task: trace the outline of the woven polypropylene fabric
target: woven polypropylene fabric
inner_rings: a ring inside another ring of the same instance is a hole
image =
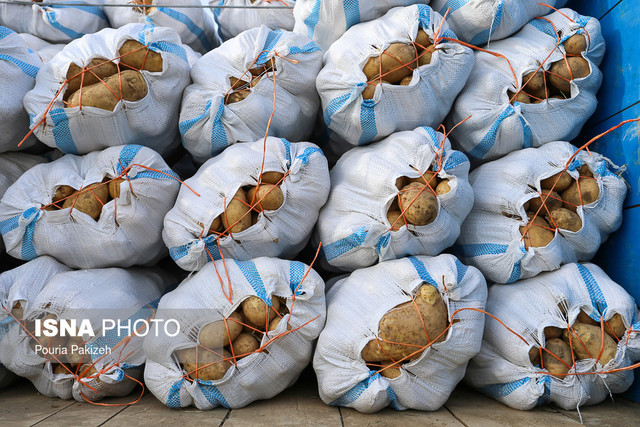
[[[250,8],[240,9],[234,9],[230,8],[213,10],[214,15],[219,28],[220,35],[225,40],[232,38],[246,30],[264,25],[269,28],[274,29],[282,29],[290,31],[294,29],[294,16],[293,9],[296,4],[296,0],[280,0],[276,1],[260,0],[213,0],[215,4],[227,6],[251,6]],[[274,6],[287,6],[291,9],[267,9]]]

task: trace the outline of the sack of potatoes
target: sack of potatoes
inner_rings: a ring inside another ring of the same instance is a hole
[[[130,23],[140,23],[152,25],[158,27],[166,27],[174,29],[179,35],[183,43],[200,53],[206,53],[217,45],[217,39],[212,15],[207,9],[196,7],[203,4],[198,0],[140,0],[128,2],[131,7],[109,7],[109,5],[122,5],[122,0],[104,0],[105,5],[104,10],[113,28],[118,28]]]
[[[460,231],[460,226],[473,206],[473,191],[468,181],[469,161],[462,153],[451,149],[450,141],[441,134],[426,126],[410,131],[398,132],[382,141],[363,147],[355,148],[343,155],[331,171],[331,191],[327,203],[321,211],[314,235],[314,243],[322,242],[323,267],[333,270],[353,271],[382,261],[410,255],[437,255],[456,241]]]
[[[150,269],[126,269],[116,268],[69,271],[49,257],[41,257],[22,266],[32,276],[37,276],[37,284],[45,282],[33,298],[25,300],[28,294],[13,291],[14,287],[27,288],[33,283],[24,284],[24,280],[16,279],[9,293],[14,317],[22,321],[9,329],[0,346],[0,362],[16,375],[29,379],[40,393],[46,396],[81,401],[96,401],[108,396],[128,396],[142,379],[145,357],[142,346],[144,334],[154,333],[154,326],[150,322],[158,301],[168,286],[176,284],[169,273]],[[42,266],[50,266],[46,281],[40,277]]]
[[[446,254],[435,257],[418,256],[383,262],[375,266],[357,270],[331,286],[327,296],[327,320],[316,347],[313,364],[318,380],[319,393],[322,400],[329,405],[351,407],[361,412],[372,413],[389,406],[397,410],[413,409],[435,411],[443,405],[459,381],[463,378],[468,361],[480,350],[484,320],[483,311],[487,294],[485,279],[477,269],[463,265],[454,256]]]
[[[31,168],[20,177],[5,193],[0,203],[0,230],[9,254],[18,259],[29,260],[42,255],[49,255],[73,268],[128,267],[134,265],[151,265],[168,253],[161,240],[162,223],[164,216],[174,204],[180,185],[177,176],[157,153],[148,148],[137,145],[115,147],[81,156],[68,154],[57,160]]]
[[[447,17],[448,24],[461,40],[477,46],[481,46],[489,42],[490,46],[495,41],[506,38],[520,29],[533,18],[546,15],[556,8],[564,7],[568,0],[550,0],[543,3],[538,0],[431,0],[430,6],[444,15],[449,10]]]
[[[361,0],[346,3],[342,0],[296,0],[294,9],[295,23],[294,31],[307,35],[311,38],[325,51],[351,27],[359,23],[373,20],[384,15],[392,8],[411,5],[418,3],[429,3],[429,0]]]
[[[40,58],[43,64],[47,63],[51,59],[67,45],[64,43],[50,43],[33,35],[26,33],[19,33],[20,37],[24,40],[26,47],[34,51]]]
[[[599,404],[613,394],[622,393],[631,386],[635,375],[629,367],[640,360],[640,325],[636,320],[636,302],[623,288],[614,282],[598,267],[592,264],[565,264],[561,269],[546,273],[509,285],[490,286],[486,310],[503,324],[491,317],[486,318],[481,351],[470,361],[466,380],[482,392],[509,406],[521,410],[528,410],[538,405],[553,403],[566,410],[579,410],[579,406]]]
[[[264,137],[266,133],[293,141],[307,141],[313,131],[319,102],[315,87],[315,79],[322,65],[322,52],[307,36],[283,30],[272,30],[263,25],[243,32],[202,57],[194,64],[191,74],[193,83],[185,89],[180,114],[180,133],[185,147],[199,164],[221,152],[226,146],[239,142],[251,142]]]
[[[189,83],[190,66],[199,55],[181,42],[178,34],[173,29],[139,24],[129,24],[117,29],[107,29],[83,37],[68,44],[45,65],[38,74],[35,87],[24,97],[24,105],[31,118],[30,126],[37,138],[49,146],[70,154],[83,154],[113,146],[134,143],[150,147],[164,155],[174,149],[178,127],[177,119],[183,90]]]
[[[384,16],[375,20],[353,26],[330,47],[324,58],[324,67],[318,75],[316,86],[322,102],[323,118],[331,150],[339,155],[353,147],[382,139],[397,131],[411,130],[422,125],[437,127],[443,121],[458,93],[463,87],[473,67],[473,52],[468,48],[447,38],[456,39],[442,16],[425,5],[419,4],[413,6],[392,9]]]
[[[0,27],[0,82],[0,127],[2,131],[0,135],[0,152],[15,151],[32,147],[37,143],[36,138],[30,137],[18,147],[18,145],[29,131],[29,117],[23,106],[23,100],[28,91],[34,87],[36,76],[43,65],[41,58],[29,48],[20,35],[5,27]],[[0,8],[6,5],[0,4]]]
[[[566,142],[552,142],[538,148],[530,148],[511,153],[501,159],[486,163],[473,171],[469,178],[475,197],[474,207],[464,222],[455,249],[463,261],[480,269],[488,280],[497,283],[511,283],[523,278],[532,277],[543,271],[554,270],[567,263],[590,260],[607,237],[621,226],[623,203],[627,189],[624,180],[617,174],[618,168],[604,157],[592,151],[580,150]]]
[[[491,43],[488,47],[489,52],[476,51],[474,68],[465,86],[456,100],[447,121],[448,129],[460,123],[450,134],[454,145],[475,159],[492,160],[519,149],[540,146],[551,141],[571,141],[576,137],[597,106],[596,94],[602,82],[602,74],[598,68],[606,49],[599,21],[579,14],[570,9],[562,9],[545,17],[532,19],[520,32],[509,38]]]
[[[313,343],[324,326],[326,312],[323,279],[310,267],[300,262],[262,257],[250,261],[220,260],[207,264],[198,273],[191,275],[173,291],[165,295],[159,302],[156,320],[174,319],[181,325],[176,335],[149,335],[145,337],[144,348],[147,358],[144,376],[146,386],[164,404],[173,408],[193,406],[204,411],[219,406],[227,408],[240,408],[254,401],[273,397],[294,383],[311,359]]]
[[[247,30],[264,25],[269,28],[274,29],[281,29],[291,31],[294,27],[294,7],[296,4],[296,0],[212,0],[210,5],[231,6],[244,6],[244,8],[221,8],[213,9],[213,14],[217,23],[219,32],[223,40],[228,40]],[[274,9],[274,7],[280,7],[280,9]]]
[[[66,4],[54,4],[61,3],[48,0],[34,0],[30,2],[15,0],[15,3],[9,2],[0,5],[0,25],[10,28],[18,33],[28,33],[53,43],[64,43],[98,31],[110,25],[101,6],[104,0],[82,0],[77,6]]]
[[[52,277],[62,272],[71,270],[51,257],[43,256],[10,270],[0,273],[0,348],[5,346],[5,339],[10,329],[23,327],[18,323],[23,321],[23,314],[31,308],[30,304]],[[0,388],[7,386],[16,377],[0,363]]]
[[[262,256],[293,258],[304,248],[316,223],[320,209],[326,202],[330,187],[327,161],[320,149],[312,143],[305,142],[291,143],[284,139],[270,137],[253,142],[233,145],[201,166],[194,176],[186,180],[179,193],[175,205],[167,214],[164,220],[163,239],[174,261],[182,268],[189,271],[198,270],[211,261],[223,258],[246,260]]]

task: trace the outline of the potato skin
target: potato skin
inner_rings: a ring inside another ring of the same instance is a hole
[[[404,187],[401,191],[399,200],[400,210],[405,212],[405,217],[408,222],[414,225],[426,225],[434,221],[438,214],[438,205],[436,197],[428,188],[423,189],[426,185],[414,182]]]
[[[525,250],[531,247],[543,247],[548,245],[553,239],[555,235],[554,232],[541,227],[530,226],[524,239]],[[526,226],[519,226],[520,233],[524,236],[525,234]],[[536,223],[534,220],[534,224]]]
[[[548,78],[551,85],[563,92],[570,92],[571,88],[570,82],[571,80],[585,77],[589,75],[590,70],[588,61],[581,57],[567,57],[565,63],[565,59],[560,60],[552,64],[549,70]],[[569,68],[566,67],[568,62]],[[571,74],[569,71],[570,68]]]
[[[547,219],[548,223],[552,225],[555,224],[558,228],[575,232],[579,231],[582,227],[582,221],[577,213],[565,208],[558,208],[551,211]]]
[[[232,356],[228,351],[214,350],[223,355],[216,354],[206,349],[201,348],[197,350],[197,364],[196,361],[196,347],[186,349],[177,351],[176,354],[180,363],[190,378],[194,379],[209,380],[218,380],[224,377],[226,373],[231,366],[230,362],[224,359],[230,359]]]
[[[562,171],[540,181],[541,188],[547,190],[551,190],[555,182],[555,186],[553,189],[555,192],[560,193],[565,190],[573,183],[573,178],[568,172]]]
[[[449,185],[449,180],[442,180],[437,186],[435,190],[437,196],[438,195],[442,195],[448,193],[451,189]]]
[[[242,358],[247,356],[253,353],[259,349],[260,345],[257,339],[250,334],[246,333],[241,333],[232,343],[233,351],[237,358]]]
[[[566,190],[562,192],[562,199],[566,202],[563,206],[571,210],[575,210],[576,206],[589,204],[595,202],[599,197],[599,187],[597,182],[593,178],[585,177],[573,182]],[[578,192],[578,186],[580,187]]]
[[[418,46],[415,47],[418,49],[424,49],[433,44],[433,43],[427,33],[421,28],[420,28],[417,33],[414,43]]]
[[[535,213],[542,205],[546,196],[546,210],[544,207],[539,214],[547,215],[547,209],[550,211],[562,207],[562,200],[560,194],[556,192],[543,189],[541,192],[542,196],[535,198],[530,200],[530,205],[529,209]]]
[[[82,68],[74,63],[70,63],[67,70],[66,79],[68,80],[66,90],[65,88],[64,100],[66,100],[82,86],[86,87],[100,82],[100,79],[104,80],[111,75],[117,74],[118,70],[118,65],[105,58],[94,58],[85,66],[84,78],[82,75]]]
[[[244,320],[243,316],[237,312],[233,312],[226,321],[226,327],[224,320],[215,321],[206,325],[200,330],[199,337],[199,343],[204,347],[214,349],[229,345],[229,342],[234,340],[242,333]]]
[[[243,231],[251,226],[251,216],[249,213],[250,207],[245,204],[249,202],[248,201],[245,193],[240,187],[237,191],[233,198],[229,201],[225,211],[222,216],[223,225],[225,230],[229,230],[233,233],[237,233]],[[234,226],[230,228],[231,224]]]
[[[544,333],[545,339],[549,340],[555,338],[561,338],[562,336],[563,329],[556,327],[550,326],[544,328]]]
[[[251,204],[255,204],[255,209],[261,212],[264,210],[269,211],[277,210],[284,202],[284,196],[282,191],[279,186],[267,183],[263,183],[258,187],[252,187],[247,193],[247,201]]]
[[[379,75],[389,82],[393,84],[400,82],[403,78],[412,74],[417,65],[416,60],[416,51],[413,46],[405,43],[392,43],[379,57],[370,57],[364,66],[363,71],[369,82]]]
[[[277,297],[272,297],[272,308],[269,308],[263,300],[256,296],[251,296],[244,300],[241,305],[244,315],[248,321],[255,325],[259,326],[260,329],[264,330],[267,325],[265,321],[268,308],[268,321],[267,323],[274,319],[276,313],[280,308],[280,302]]]
[[[281,184],[282,181],[285,175],[281,172],[275,171],[270,171],[268,172],[263,172],[261,176],[261,182],[263,183],[277,185]]]
[[[418,183],[422,185],[427,184],[435,191],[440,182],[440,180],[437,175],[437,173],[433,171],[428,170],[422,173],[420,177],[414,178],[407,178],[408,182],[406,185],[410,183]]]
[[[125,70],[129,67],[136,70],[142,70],[142,69],[153,72],[161,72],[163,69],[163,60],[161,54],[147,48],[143,48],[144,45],[134,40],[126,40],[118,51],[120,58],[120,64],[123,64],[122,69]]]
[[[542,355],[542,359],[543,367],[548,370],[550,374],[562,379],[569,371],[573,363],[570,346],[559,338],[552,338],[546,342],[546,346],[545,347],[548,352],[543,350]],[[548,353],[552,353],[566,363],[566,365]]]
[[[388,220],[391,227],[391,231],[399,231],[401,227],[405,225],[404,219],[401,218],[402,214],[401,211],[397,210],[389,210],[387,213],[387,220]]]
[[[100,108],[112,112],[120,101],[120,96],[127,101],[137,101],[144,98],[148,92],[148,88],[145,79],[138,71],[126,70],[121,73],[108,77],[103,81],[83,88],[73,93],[69,99],[70,107],[76,107],[80,105],[90,107]]]
[[[544,90],[545,84],[544,73],[541,71],[536,72],[532,71],[531,72],[524,74],[522,78],[522,82],[524,91],[528,93]]]
[[[82,189],[75,195],[65,200],[62,209],[71,208],[71,207],[87,214],[97,221],[99,218],[102,210],[102,206],[108,202],[108,189],[106,184],[100,183],[93,183]]]
[[[602,345],[603,349],[600,359],[600,364],[605,365],[616,356],[617,348],[617,343],[608,335],[604,333],[604,345],[602,344],[600,327],[592,325],[575,322],[572,327],[573,333],[569,330],[563,331],[563,339],[567,344],[571,340],[571,346],[577,360],[581,360],[591,358],[596,359],[600,351]]]
[[[567,54],[572,55],[579,55],[587,49],[587,42],[586,37],[582,34],[575,34],[566,40],[563,45]]]
[[[121,178],[120,178],[116,178],[110,181],[109,180],[108,187],[109,195],[112,199],[116,199],[119,198],[120,194],[120,184],[126,180]]]
[[[608,327],[605,324],[605,332],[611,336],[619,339],[622,339],[627,329],[624,324],[622,316],[618,313],[615,313],[610,320],[607,321]]]

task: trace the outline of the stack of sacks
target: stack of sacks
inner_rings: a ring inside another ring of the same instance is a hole
[[[59,52],[64,48],[65,44],[60,43],[58,44],[50,43],[44,40],[30,34],[26,33],[21,33],[20,36],[24,41],[27,47],[35,52],[40,58],[44,64],[48,62]]]
[[[243,9],[225,8],[212,9],[218,26],[218,30],[223,40],[227,40],[234,37],[244,31],[263,25],[272,29],[282,29],[290,31],[294,29],[294,6],[300,1],[292,0],[212,0],[211,5],[232,6],[247,6]]]

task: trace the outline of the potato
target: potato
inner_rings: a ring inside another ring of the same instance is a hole
[[[221,232],[222,221],[220,216],[217,216],[212,222],[209,228],[209,234],[213,234],[216,233]]]
[[[551,228],[551,227],[547,221],[540,214],[536,216],[535,212],[527,212],[527,218],[534,224],[544,228]]]
[[[522,83],[524,91],[531,93],[535,93],[540,91],[544,91],[545,85],[545,80],[544,73],[541,71],[536,72],[532,71],[531,72],[524,74],[522,79]]]
[[[572,327],[573,331],[567,330],[563,331],[563,340],[569,344],[570,340],[573,351],[577,360],[581,360],[590,358],[597,359],[603,346],[602,354],[600,358],[600,364],[605,365],[616,356],[617,349],[617,345],[613,338],[604,333],[604,346],[601,339],[602,333],[599,326],[592,325],[575,322]]]
[[[562,379],[569,371],[573,363],[571,349],[567,343],[560,339],[556,338],[552,338],[546,342],[545,348],[549,351],[542,351],[542,357],[543,367],[548,370],[550,374]],[[557,359],[551,354],[548,352],[552,353],[566,363],[566,365]]]
[[[530,348],[528,353],[529,359],[530,361],[533,366],[541,366],[540,351],[539,347],[535,347]]]
[[[438,216],[438,203],[435,195],[428,188],[424,188],[424,184],[413,182],[404,187],[401,191],[400,196],[400,210],[405,212],[405,219],[411,224],[420,226],[429,224]]]
[[[255,207],[259,212],[277,210],[284,202],[284,198],[283,193],[279,186],[271,184],[264,183],[257,187],[252,187],[247,193],[247,199],[250,204],[255,205]],[[258,189],[256,194],[256,188]]]
[[[283,319],[280,317],[275,317],[270,323],[268,329],[269,331],[273,331],[277,329],[278,326]],[[292,328],[290,324],[287,324],[287,330],[291,332]]]
[[[231,233],[237,233],[243,231],[251,226],[251,222],[250,207],[247,205],[248,201],[245,193],[240,187],[231,200],[227,199],[228,204],[225,211],[222,216],[222,220],[225,231],[231,231]]]
[[[71,375],[75,371],[72,369],[68,366],[64,364],[58,363],[52,363],[52,370],[54,375]]]
[[[575,211],[576,206],[589,204],[595,202],[599,197],[599,187],[595,179],[585,177],[573,182],[566,190],[562,192],[562,198],[565,202],[564,207]]]
[[[231,359],[231,354],[225,350],[218,350],[214,353],[206,349],[200,348],[197,352],[198,359],[196,364],[196,347],[184,350],[180,350],[176,352],[180,362],[190,378],[204,380],[218,380],[224,377],[231,365],[229,361],[223,359]]]
[[[257,334],[262,334],[265,329],[265,327],[261,327],[252,323],[245,318],[243,329],[243,333],[244,332],[256,335]],[[276,319],[278,318],[277,316]]]
[[[605,327],[605,332],[611,336],[612,338],[616,338],[621,339],[624,335],[627,329],[624,324],[623,319],[621,315],[617,313],[615,313],[610,320],[607,321]]]
[[[250,74],[254,76],[259,76],[265,73],[272,72],[277,70],[276,64],[275,57],[271,57],[270,59],[260,66],[255,67],[251,69],[249,69]]]
[[[204,347],[214,349],[229,345],[229,342],[234,340],[242,333],[244,320],[243,315],[237,312],[233,312],[226,321],[226,327],[224,320],[214,321],[204,326],[199,333],[199,343]]]
[[[531,247],[544,247],[548,245],[553,239],[555,235],[554,232],[541,227],[531,226],[528,231],[526,237],[525,234],[526,226],[520,226],[519,230],[522,235],[525,236],[524,241],[525,249],[529,249]]]
[[[395,185],[398,190],[400,190],[409,183],[409,178],[405,176],[401,176],[396,179]]]
[[[566,61],[563,59],[553,63],[549,70],[548,78],[551,85],[563,92],[570,92],[571,90],[570,80],[581,78],[588,76],[590,72],[590,69],[588,61],[581,57],[567,57]],[[567,62],[569,67],[567,69]],[[569,71],[570,68],[571,74]]]
[[[584,164],[578,168],[578,170],[580,177],[593,177],[593,174],[588,165]]]
[[[551,211],[550,215],[547,218],[548,223],[553,226],[555,224],[558,228],[575,232],[579,231],[582,227],[582,221],[577,213],[565,208],[559,208]]]
[[[560,338],[562,337],[563,329],[556,327],[550,326],[544,328],[544,335],[546,340],[552,339],[555,338]]]
[[[420,28],[417,33],[414,43],[416,44],[416,48],[419,50],[427,48],[427,47],[432,45],[433,43],[431,39],[425,31],[421,28]]]
[[[277,297],[272,297],[272,307],[268,307],[262,299],[256,296],[251,296],[242,302],[242,309],[247,320],[256,325],[260,326],[260,329],[264,330],[268,322],[270,322],[276,316],[276,312],[280,309],[280,302]],[[268,312],[268,321],[266,321],[267,314]]]
[[[435,191],[436,187],[440,183],[440,179],[438,178],[437,173],[433,171],[428,170],[422,173],[420,177],[414,178],[408,178],[408,183],[412,183],[416,182],[422,184],[422,185],[427,184]]]
[[[98,372],[96,368],[90,364],[84,364],[86,365],[82,365],[78,371],[78,375],[84,378],[90,378],[94,379],[98,382],[100,382],[100,379],[98,377]]]
[[[530,104],[531,103],[531,99],[526,93],[521,91],[516,94],[512,91],[508,91],[508,96],[510,100],[513,99],[512,103],[514,102],[518,102],[526,104]],[[515,94],[515,99],[514,97]]]
[[[242,101],[243,100],[248,97],[251,92],[247,89],[241,89],[243,90],[235,91],[230,93],[225,96],[225,105],[226,105]]]
[[[104,80],[110,76],[118,73],[118,65],[105,58],[94,58],[85,66],[84,77],[82,76],[83,69],[74,63],[70,63],[66,75],[66,79],[68,80],[63,99],[66,100],[75,92],[80,89],[82,83],[83,88],[100,82],[100,79]]]
[[[550,190],[553,188],[554,192],[560,193],[568,188],[572,184],[573,180],[572,176],[568,172],[562,171],[540,181],[541,188],[543,189]]]
[[[445,179],[440,182],[437,186],[435,190],[436,194],[438,195],[442,195],[448,193],[451,189],[448,183],[450,181]]]
[[[403,78],[412,74],[417,65],[415,48],[411,45],[404,43],[393,43],[378,57],[371,57],[364,66],[363,70],[368,79],[371,80],[377,75],[379,75],[389,82],[393,84],[400,82]]]
[[[63,200],[70,196],[77,191],[77,190],[70,186],[66,185],[60,185],[56,190],[52,199],[52,203],[56,203]]]
[[[113,111],[122,98],[127,101],[136,101],[144,98],[148,92],[148,88],[145,79],[138,71],[126,70],[118,74],[110,76],[106,80],[84,88],[72,94],[69,100],[70,107],[84,106],[100,108],[109,111]]]
[[[153,72],[161,72],[163,69],[163,60],[161,54],[145,47],[137,41],[133,40],[126,40],[118,51],[120,58],[121,69],[126,70],[130,67],[136,70],[142,70],[142,69]]]
[[[386,80],[376,80],[376,81],[368,83],[367,84],[366,88],[364,89],[362,93],[363,99],[372,99],[375,93],[376,86],[379,84],[384,83],[389,84],[391,83]]]
[[[587,49],[587,41],[585,36],[581,34],[575,34],[566,40],[563,45],[567,54],[572,55],[579,55]]]
[[[576,320],[576,322],[581,323],[598,326],[599,327],[600,326],[600,322],[593,319],[584,311],[582,309],[578,314]]]
[[[402,85],[406,86],[410,85],[411,82],[413,78],[413,76],[407,76],[402,79],[399,84]]]
[[[71,208],[76,209],[87,214],[97,221],[101,214],[102,206],[108,202],[108,194],[109,196],[107,185],[100,183],[93,183],[84,188],[74,195],[66,200],[63,205],[62,209]]]
[[[391,231],[398,231],[401,227],[405,226],[405,224],[401,211],[397,210],[389,210],[387,214],[387,218],[391,228]]]
[[[24,310],[20,301],[16,301],[13,306],[11,310],[11,314],[15,319],[20,320],[22,319]]]
[[[63,356],[70,363],[74,365],[78,364],[87,363],[91,363],[90,355],[86,352],[86,348],[84,342],[84,338],[72,336],[67,338],[66,342],[67,354]]]
[[[246,88],[249,84],[249,82],[239,79],[235,77],[229,77],[230,82],[231,86],[231,89],[237,90],[242,88]]]
[[[400,369],[397,364],[393,366],[384,366],[380,371],[380,375],[390,379],[400,377],[401,373]]]
[[[380,345],[384,351],[379,348],[377,340],[371,340],[362,351],[361,355],[365,361],[371,361],[382,360],[391,358],[395,360],[401,359],[421,350],[418,346],[425,346],[432,342],[440,342],[446,339],[444,332],[448,325],[448,312],[446,304],[435,287],[430,285],[422,285],[416,294],[415,303],[411,301],[398,305],[383,316],[379,322],[379,329]],[[367,360],[372,355],[367,353],[373,353],[376,358]],[[391,344],[387,341],[406,344]]]
[[[285,175],[281,172],[275,171],[270,171],[268,172],[263,172],[261,176],[261,182],[263,183],[277,185],[281,184],[282,181]]]
[[[542,208],[539,213],[539,215],[547,215],[547,210],[550,211],[562,207],[562,200],[560,194],[554,191],[542,189],[541,194],[543,195],[536,198],[530,200],[530,210],[535,213],[542,207],[543,201],[546,198],[546,209]],[[547,193],[550,197],[547,197]]]
[[[250,334],[246,333],[241,333],[232,343],[233,351],[236,357],[239,358],[245,357],[253,353],[259,349],[260,345],[259,341],[254,337]]]
[[[108,190],[110,198],[115,199],[119,198],[120,194],[120,185],[121,183],[126,181],[125,179],[121,178],[116,178],[114,179],[109,181],[108,184]]]

